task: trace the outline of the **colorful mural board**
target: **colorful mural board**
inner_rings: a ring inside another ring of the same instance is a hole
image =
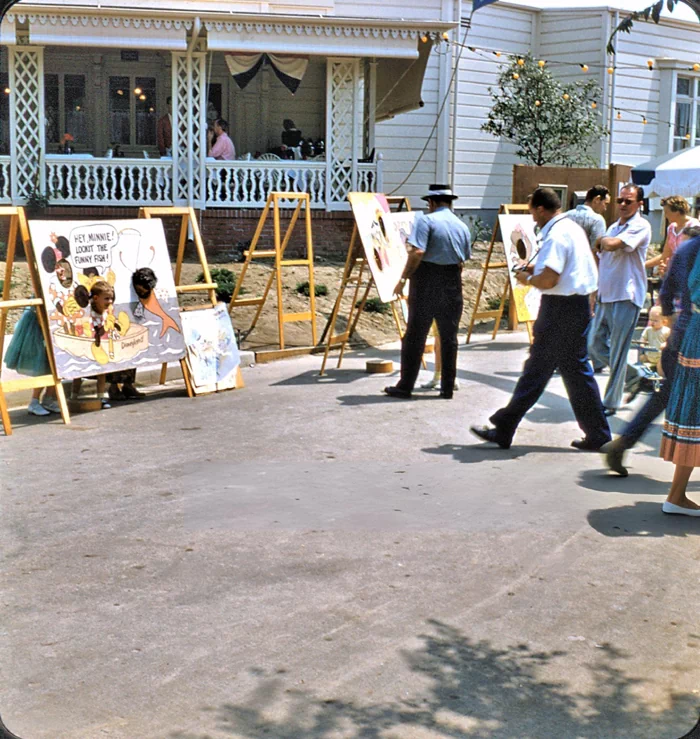
[[[211,393],[236,387],[237,368],[240,364],[240,356],[234,331],[227,307],[223,302],[212,308],[183,312],[181,316],[185,342],[187,349],[187,360],[193,389],[195,394]]]
[[[391,302],[395,299],[394,290],[401,277],[408,258],[406,247],[406,241],[412,230],[417,211],[405,211],[392,213],[385,195],[374,193],[350,193],[348,196],[368,264],[380,298],[384,302]]]
[[[180,359],[186,355],[180,313],[166,241],[161,220],[136,220],[72,221],[29,221],[29,227],[37,263],[43,297],[46,302],[58,377],[71,379],[153,365]],[[106,282],[114,288],[114,304],[101,313],[90,293],[98,281]],[[132,277],[136,269],[148,269],[156,287],[138,296],[132,284]]]
[[[531,216],[526,214],[501,214],[498,219],[501,232],[517,318],[519,322],[535,321],[538,314],[541,297],[541,292],[532,286],[519,284],[515,277],[514,269],[529,262],[538,249],[535,232],[535,225]]]

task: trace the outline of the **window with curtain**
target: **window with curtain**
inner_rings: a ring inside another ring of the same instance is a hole
[[[142,146],[151,147],[156,145],[157,111],[156,113],[157,88],[156,79],[152,77],[130,76],[110,76],[109,81],[109,119],[111,144]]]
[[[65,133],[71,134],[75,144],[88,144],[88,109],[86,103],[86,76],[81,74],[67,74],[44,73],[45,119],[46,144],[60,144]]]
[[[110,141],[111,145],[127,145],[131,143],[130,123],[131,99],[131,79],[127,76],[115,76],[109,78],[109,121]]]

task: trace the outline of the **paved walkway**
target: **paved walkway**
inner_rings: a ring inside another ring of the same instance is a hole
[[[506,334],[459,349],[461,390],[451,402],[428,392],[409,402],[386,399],[379,392],[388,379],[363,374],[365,355],[350,354],[343,369],[319,380],[320,357],[306,357],[247,370],[245,390],[189,400],[177,384],[142,401],[75,418],[70,428],[14,412],[15,435],[2,443],[0,663],[3,667],[0,711],[9,728],[24,739],[217,739],[269,737],[275,739],[620,738],[677,739],[695,724],[700,706],[700,575],[700,521],[664,517],[659,510],[673,470],[657,458],[658,426],[632,456],[630,478],[607,476],[598,456],[574,451],[568,443],[579,435],[558,377],[522,426],[510,451],[486,448],[468,434],[469,423],[481,423],[510,395],[526,353],[525,336]],[[397,356],[390,350],[367,356]],[[690,484],[700,500],[700,482]]]

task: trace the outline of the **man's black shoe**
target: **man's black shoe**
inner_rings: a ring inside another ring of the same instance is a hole
[[[449,393],[442,391],[441,390],[439,397],[443,399],[453,399],[453,393]]]
[[[571,442],[571,446],[581,451],[588,451],[595,452],[600,451],[601,447],[607,442],[599,443],[601,442],[593,442],[585,438],[574,440]]]
[[[496,428],[487,426],[479,427],[471,426],[470,430],[472,434],[484,441],[497,444],[501,449],[509,449],[511,445],[511,440],[505,440],[500,437]]]
[[[383,389],[385,394],[391,397],[402,399],[411,399],[412,395],[410,391],[407,391],[397,386],[388,386]]]
[[[604,454],[606,463],[611,470],[622,477],[628,477],[628,469],[623,465],[626,448],[623,443],[623,436],[617,439],[606,443],[600,448],[600,452]]]

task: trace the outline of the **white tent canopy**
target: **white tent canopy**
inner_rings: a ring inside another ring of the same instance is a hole
[[[688,198],[694,197],[700,194],[700,145],[650,160],[633,168],[632,173],[632,178],[635,183],[643,186],[647,195],[655,195],[662,198],[677,195]]]

